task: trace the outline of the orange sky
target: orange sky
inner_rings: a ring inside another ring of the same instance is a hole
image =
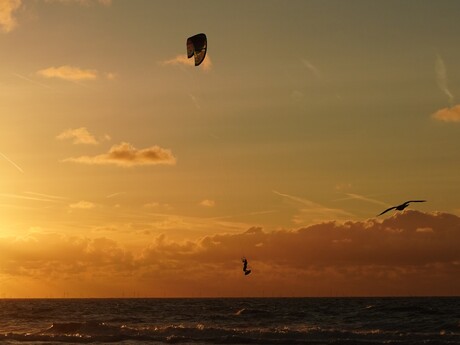
[[[459,131],[460,52],[458,46],[460,3],[451,0],[393,2],[280,0],[229,1],[195,0],[0,0],[0,297],[237,296],[459,295],[460,170]],[[186,38],[201,32],[207,33],[209,49],[204,63],[197,68],[186,57]],[[382,210],[410,199],[427,199],[426,203],[412,204],[405,213],[389,213],[375,219]],[[254,273],[243,277],[240,257],[246,256]]]
[[[55,233],[31,232],[25,237],[3,237],[0,243],[3,279],[2,283],[3,295],[21,297],[51,297],[190,296],[195,297],[214,296],[291,296],[448,295],[457,294],[460,288],[459,267],[460,217],[444,213],[423,213],[416,211],[407,211],[382,221],[372,220],[361,222],[328,222],[292,230],[282,230],[267,232],[255,226],[242,233],[209,235],[197,240],[174,241],[164,235],[154,236],[138,250],[128,250],[122,242],[103,237],[68,236]],[[248,277],[242,274],[240,259],[236,254],[247,255],[253,272]]]

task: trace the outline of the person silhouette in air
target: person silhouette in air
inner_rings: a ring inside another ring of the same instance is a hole
[[[247,268],[248,264],[248,262],[246,258],[244,257],[242,258],[243,266],[243,271],[245,275],[249,275],[251,272],[251,270]]]

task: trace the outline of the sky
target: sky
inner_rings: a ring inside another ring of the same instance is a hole
[[[460,2],[451,0],[363,1],[332,1],[93,0],[0,0],[0,297],[152,297],[460,295],[460,51],[458,47]],[[196,68],[186,54],[186,38],[204,32],[208,39],[208,50],[204,63]],[[412,204],[403,212],[389,212],[376,218],[383,209],[413,199],[424,199],[425,203]],[[245,256],[253,273],[244,277],[240,259]]]

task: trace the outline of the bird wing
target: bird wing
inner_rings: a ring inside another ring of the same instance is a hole
[[[426,202],[426,200],[409,200],[411,201],[406,201],[405,204],[408,204],[412,202]]]
[[[393,209],[396,209],[397,206],[393,206],[395,207],[391,207],[389,208],[377,215],[377,217]]]

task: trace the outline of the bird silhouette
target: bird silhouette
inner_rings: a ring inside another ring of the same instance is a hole
[[[426,200],[410,200],[408,201],[407,201],[402,204],[395,206],[389,208],[385,210],[379,214],[378,213],[377,217],[389,211],[394,209],[400,211],[404,210],[405,208],[409,206],[410,203],[415,202],[426,202]]]

